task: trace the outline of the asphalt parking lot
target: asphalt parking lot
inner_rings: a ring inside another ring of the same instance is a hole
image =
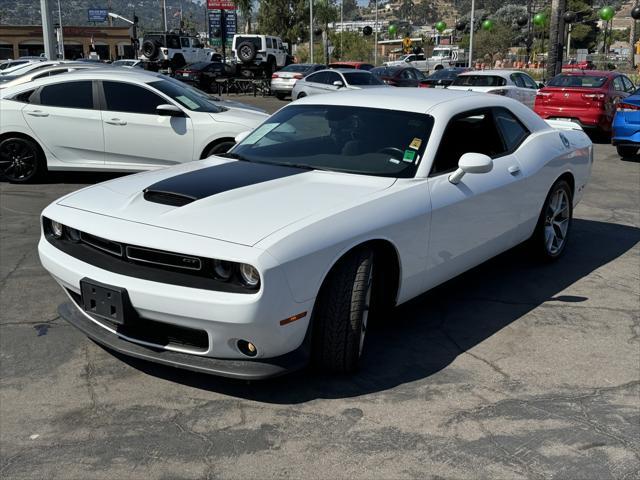
[[[37,252],[39,214],[46,205],[65,193],[112,177],[98,174],[56,174],[43,184],[18,186],[0,182],[0,478],[160,478],[339,478],[636,479],[640,475],[640,162],[620,159],[611,145],[597,145],[592,182],[576,211],[572,235],[565,257],[553,265],[538,265],[519,247],[395,310],[391,318],[368,334],[369,343],[361,370],[355,377],[332,377],[303,372],[272,381],[245,383],[186,372],[112,355],[59,318],[56,308],[66,297],[40,265]],[[238,98],[272,111],[284,104],[273,98]]]

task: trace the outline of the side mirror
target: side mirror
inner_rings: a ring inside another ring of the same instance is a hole
[[[183,111],[178,107],[174,105],[168,104],[161,104],[156,107],[156,111],[157,115],[161,116],[180,117],[184,117],[185,115]]]
[[[335,86],[339,88],[343,87],[344,85],[342,81],[334,81],[333,84],[333,86]]]
[[[244,140],[245,138],[249,136],[252,131],[251,130],[248,130],[241,132],[235,136],[234,141],[235,139],[236,144],[238,144]]]
[[[468,173],[480,174],[490,172],[493,167],[493,161],[489,156],[478,153],[464,153],[460,159],[458,165],[458,169],[449,176],[448,180],[453,184],[458,184],[464,175]]]
[[[545,87],[546,86],[542,83],[538,83],[538,88],[541,89]]]

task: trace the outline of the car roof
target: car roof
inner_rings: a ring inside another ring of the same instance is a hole
[[[587,75],[592,76],[604,76],[611,77],[622,74],[621,72],[613,71],[588,70],[572,70],[564,72],[558,75],[571,76],[577,76],[581,75],[583,76]]]
[[[510,74],[517,73],[525,73],[527,72],[522,72],[518,70],[474,70],[472,71],[464,72],[459,75],[462,76],[474,75],[485,76],[499,76],[504,78],[508,78]]]

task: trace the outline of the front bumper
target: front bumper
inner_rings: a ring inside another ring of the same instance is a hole
[[[125,339],[101,327],[72,300],[60,305],[58,309],[59,315],[97,343],[109,349],[128,356],[169,366],[209,374],[245,380],[259,380],[278,376],[304,368],[308,363],[310,350],[308,338],[296,350],[275,358],[252,360],[231,360],[199,356],[161,349],[139,344]]]

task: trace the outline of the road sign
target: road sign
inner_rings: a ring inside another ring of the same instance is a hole
[[[237,17],[236,12],[230,11],[224,11],[225,17],[225,32],[222,32],[221,10],[209,10],[208,13],[209,35],[210,43],[214,46],[221,46],[222,42],[222,37],[216,37],[214,32],[219,29],[222,33],[226,32],[226,45],[230,48],[233,37],[236,33],[237,29]]]
[[[98,8],[88,8],[88,22],[106,22],[108,15],[108,9]]]
[[[207,8],[210,10],[235,10],[236,7],[232,0],[207,0]]]

